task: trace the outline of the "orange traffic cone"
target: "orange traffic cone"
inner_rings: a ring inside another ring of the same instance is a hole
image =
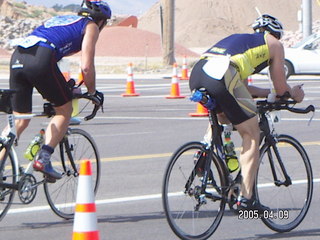
[[[76,204],[75,209],[75,215],[73,229],[73,235],[72,240],[99,240],[99,232],[97,229],[97,224],[96,207],[94,199],[94,193],[92,181],[91,163],[88,159],[80,162],[80,172],[77,190]]]
[[[202,104],[198,103],[197,104],[197,111],[194,113],[189,113],[189,116],[196,117],[204,117],[209,115],[208,112],[208,111]]]
[[[248,86],[250,86],[254,83],[253,82],[252,76],[249,76],[247,80]]]
[[[182,67],[181,78],[179,79],[184,80],[189,80],[188,71],[186,57],[185,55],[183,59],[183,65]]]
[[[182,96],[180,95],[180,91],[179,82],[177,74],[177,63],[174,63],[173,66],[173,72],[172,76],[171,89],[170,96],[165,97],[168,99],[184,98],[187,96]]]
[[[133,76],[132,63],[129,63],[128,66],[127,70],[128,72],[127,80],[126,93],[123,93],[122,96],[125,97],[135,96],[139,96],[141,94],[136,93],[135,90],[133,78]]]

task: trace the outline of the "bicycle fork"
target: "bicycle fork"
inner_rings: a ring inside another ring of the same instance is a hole
[[[286,186],[286,187],[291,185],[292,183],[291,179],[286,170],[283,163],[277,147],[276,145],[277,141],[275,137],[270,135],[266,140],[269,144],[269,147],[267,151],[268,157],[274,181],[274,184],[279,187],[283,185]],[[279,165],[285,179],[284,181],[279,180],[275,168],[275,161],[276,159],[279,164]],[[274,153],[276,158],[275,160],[272,153],[272,150]]]

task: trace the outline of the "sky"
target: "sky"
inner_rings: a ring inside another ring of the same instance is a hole
[[[129,14],[140,15],[146,11],[151,7],[157,2],[161,0],[106,0],[104,1],[108,2],[114,14]],[[16,0],[21,2],[22,1],[26,2],[31,5],[40,5],[48,7],[51,7],[56,4],[66,5],[71,4],[81,4],[83,0]]]

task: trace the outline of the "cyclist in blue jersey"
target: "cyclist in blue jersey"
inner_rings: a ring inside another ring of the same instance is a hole
[[[242,149],[240,153],[240,159],[242,178],[241,192],[237,204],[239,209],[257,209],[260,213],[267,209],[255,199],[253,195],[253,188],[257,172],[259,155],[259,143],[260,133],[255,102],[253,101],[252,96],[263,97],[267,97],[271,89],[265,89],[247,85],[247,77],[258,72],[269,65],[271,79],[277,95],[282,96],[286,94],[298,102],[302,101],[305,96],[300,84],[292,87],[287,84],[284,67],[284,48],[280,41],[279,41],[283,34],[283,28],[281,23],[275,18],[266,14],[259,17],[252,26],[255,32],[252,34],[234,34],[223,39],[217,43],[204,53],[201,58],[195,65],[192,70],[189,83],[191,91],[195,89],[205,88],[212,97],[216,100],[219,112],[218,116],[221,123],[232,123],[238,131],[242,139]]]
[[[86,87],[89,94],[96,96],[99,100],[101,105],[103,104],[103,93],[96,90],[95,68],[94,64],[95,46],[100,33],[107,21],[111,16],[111,10],[108,4],[103,1],[83,1],[82,7],[77,15],[57,16],[50,19],[36,29],[17,46],[11,58],[10,67],[10,88],[17,91],[13,98],[13,109],[15,114],[23,114],[32,112],[32,96],[33,88],[36,88],[43,98],[48,100],[53,104],[56,114],[51,120],[47,128],[46,133],[45,143],[39,153],[33,165],[35,170],[43,172],[46,177],[53,181],[62,177],[60,173],[54,170],[51,163],[50,158],[55,148],[65,134],[71,117],[72,109],[72,92],[65,79],[58,67],[57,62],[64,57],[81,51],[81,69]],[[31,120],[17,120],[17,134],[18,138]]]

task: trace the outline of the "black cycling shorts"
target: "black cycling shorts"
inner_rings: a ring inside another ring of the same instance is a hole
[[[241,79],[239,73],[236,68],[231,65],[229,67],[223,78],[221,80],[217,80],[209,76],[203,71],[203,67],[207,62],[207,60],[203,59],[195,64],[191,73],[189,82],[189,86],[191,91],[195,89],[206,88],[211,97],[212,97],[216,100],[218,112],[223,112],[232,124],[236,125],[241,123],[255,116],[256,114],[256,105],[251,95]]]
[[[57,107],[63,105],[72,100],[72,93],[64,77],[59,68],[55,59],[55,50],[42,46],[36,46],[38,45],[28,48],[17,47],[11,58],[10,67],[10,89],[14,89],[18,92],[13,95],[13,110],[20,113],[25,113],[32,112],[32,98],[33,88],[35,87],[42,97],[50,102]]]

